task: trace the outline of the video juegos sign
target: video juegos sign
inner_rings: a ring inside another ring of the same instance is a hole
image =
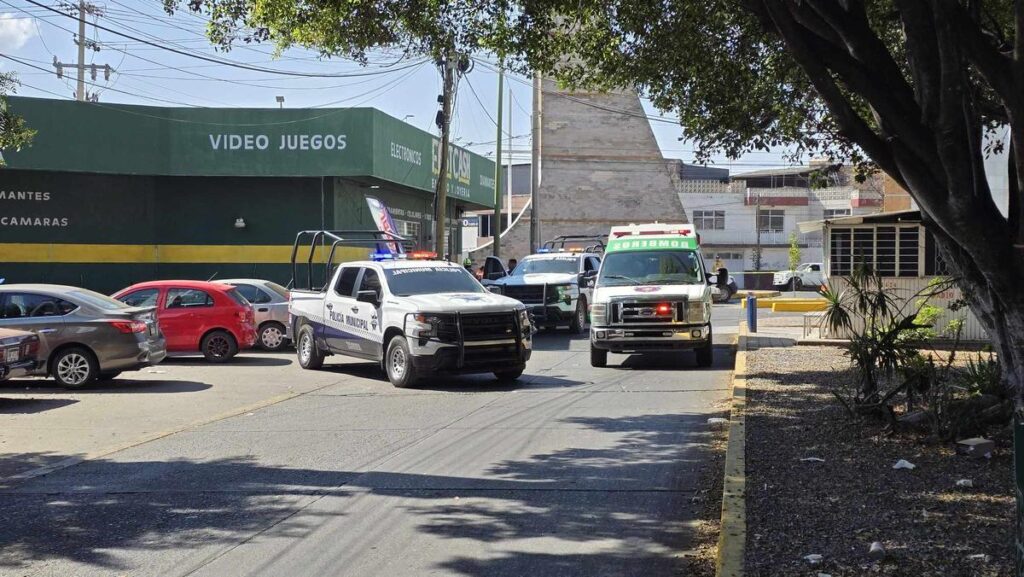
[[[216,150],[284,150],[292,151],[345,150],[347,143],[347,134],[282,134],[273,138],[265,134],[208,134],[211,149]]]

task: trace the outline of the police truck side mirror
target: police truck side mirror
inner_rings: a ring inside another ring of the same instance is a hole
[[[376,307],[379,305],[379,299],[376,291],[370,290],[362,290],[357,292],[357,301],[367,303],[372,305]]]

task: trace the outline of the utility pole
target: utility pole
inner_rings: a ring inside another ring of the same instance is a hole
[[[87,92],[85,76],[87,69],[93,81],[97,79],[98,71],[103,70],[104,79],[109,81],[113,69],[107,64],[86,64],[85,59],[85,52],[87,47],[99,52],[100,48],[99,43],[86,38],[86,16],[90,14],[98,16],[103,14],[98,7],[83,0],[79,0],[77,4],[61,3],[62,7],[70,12],[77,11],[78,19],[78,31],[75,41],[77,48],[77,62],[72,66],[77,69],[77,87],[75,93],[76,100],[98,102],[98,94]],[[61,62],[54,55],[53,64],[56,70],[56,75],[61,80],[64,76],[64,68],[70,66]]]
[[[531,170],[531,206],[530,229],[530,250],[531,254],[536,252],[540,244],[540,228],[539,215],[538,192],[540,181],[541,119],[541,98],[542,80],[539,73],[535,73],[533,81],[533,92]]]
[[[761,197],[759,192],[757,192],[756,201],[755,216],[756,242],[754,256],[754,263],[755,271],[761,271],[761,230],[760,223],[761,201]]]
[[[78,47],[77,68],[77,88],[76,95],[78,101],[86,101],[85,80],[85,71],[84,67],[85,59],[85,40],[86,36],[85,32],[87,4],[84,0],[80,0],[78,12],[78,34],[77,43]]]
[[[435,250],[439,258],[444,258],[446,254],[445,250],[447,233],[446,234],[447,217],[446,200],[448,189],[448,176],[450,129],[451,114],[454,96],[456,56],[455,51],[448,48],[440,64],[443,80],[443,93],[439,98],[442,108],[437,117],[437,122],[441,132],[441,136],[439,156],[439,172],[437,181],[435,211]]]
[[[495,180],[494,213],[492,225],[493,245],[493,254],[496,258],[500,256],[501,222],[502,212],[502,182],[501,178],[502,168],[502,124],[504,77],[503,66],[499,66],[498,82],[497,125],[495,168]],[[511,180],[511,173],[507,177]]]

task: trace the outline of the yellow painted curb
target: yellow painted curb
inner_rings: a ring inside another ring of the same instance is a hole
[[[807,301],[790,301],[776,300],[771,307],[773,312],[803,312],[824,311],[827,307],[827,301],[823,300]]]
[[[720,531],[716,563],[716,577],[742,577],[744,573],[746,531],[745,500],[745,425],[746,381],[747,329],[745,321],[739,324],[739,332],[732,384],[732,404],[724,469],[722,508]]]

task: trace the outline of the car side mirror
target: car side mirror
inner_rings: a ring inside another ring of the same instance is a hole
[[[357,292],[357,301],[367,303],[372,305],[376,307],[379,305],[379,299],[376,291],[370,290],[362,290]]]
[[[582,285],[586,288],[594,288],[596,285],[596,277],[592,275],[584,279]]]

